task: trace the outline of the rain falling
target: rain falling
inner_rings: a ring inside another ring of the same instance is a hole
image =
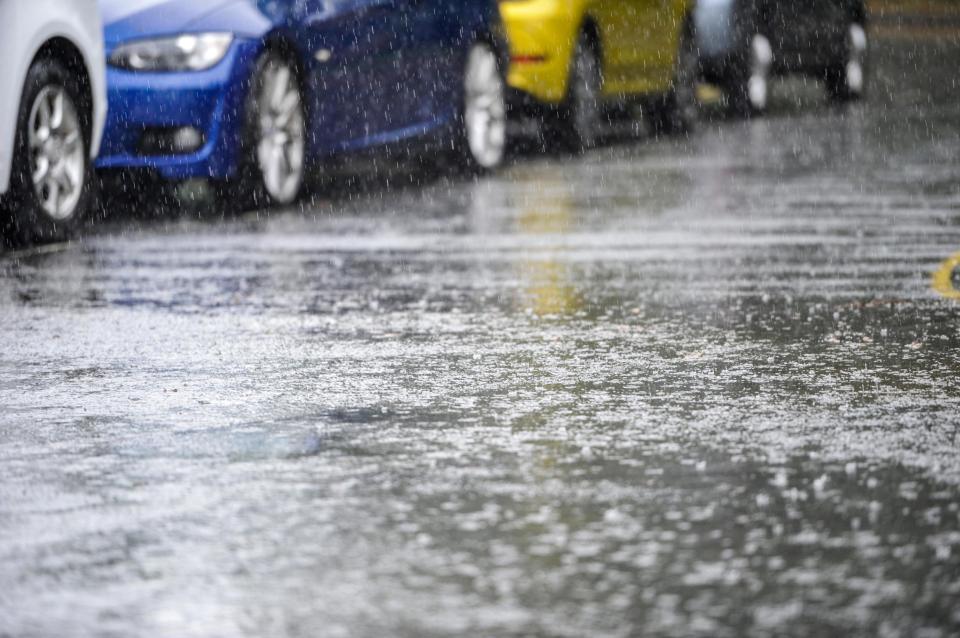
[[[960,4],[947,0],[38,0],[0,0],[0,325],[0,637],[688,637],[840,636],[945,638],[960,633]]]

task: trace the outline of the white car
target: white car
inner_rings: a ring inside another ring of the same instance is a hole
[[[59,240],[65,238],[78,226],[92,202],[92,161],[98,153],[106,112],[105,64],[102,26],[97,0],[0,0],[0,38],[3,54],[0,64],[0,231],[7,240],[17,243]]]

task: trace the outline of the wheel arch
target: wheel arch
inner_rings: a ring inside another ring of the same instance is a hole
[[[746,28],[738,35],[742,38],[752,37],[753,33],[758,31],[770,37],[774,31],[773,12],[769,0],[744,0],[738,4],[736,15],[741,25]]]
[[[604,62],[604,50],[601,32],[598,21],[591,15],[585,16],[576,33],[577,41],[581,36],[585,36],[602,66]]]
[[[493,51],[497,59],[501,72],[505,78],[509,68],[510,60],[510,54],[509,45],[505,37],[499,37],[494,29],[490,25],[486,25],[473,32],[468,39],[463,42],[462,53],[465,59],[473,45],[478,44],[484,44],[490,47]]]
[[[275,54],[293,65],[301,92],[302,105],[304,112],[308,140],[314,140],[312,133],[315,114],[312,91],[309,74],[307,54],[302,48],[297,45],[295,37],[281,31],[275,31],[264,36],[261,47],[255,57],[256,61],[266,54]],[[307,147],[313,147],[311,142]]]
[[[601,76],[605,71],[602,37],[598,22],[593,16],[586,14],[573,33],[573,45],[570,49],[570,54],[568,58],[563,90],[565,96],[569,96],[571,88],[571,82],[577,50],[581,38],[585,38],[590,48],[591,52],[595,55],[600,67]]]
[[[467,49],[475,43],[481,43],[490,46],[496,54],[504,70],[508,68],[510,57],[509,44],[505,35],[498,36],[496,30],[489,25],[486,25],[476,31],[473,35],[472,40],[466,43]]]
[[[305,65],[305,53],[296,43],[295,38],[282,32],[273,32],[263,38],[263,45],[258,55],[258,57],[268,53],[273,53],[282,57],[287,61],[293,64],[298,75],[298,79],[301,84],[301,88],[306,89],[305,83],[307,76]]]
[[[851,0],[849,7],[849,15],[852,20],[866,26],[867,20],[867,15],[866,2],[863,0]]]

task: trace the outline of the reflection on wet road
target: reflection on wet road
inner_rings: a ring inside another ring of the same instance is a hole
[[[0,264],[0,402],[0,635],[248,636],[527,635],[557,636],[952,635],[960,630],[960,306],[956,299],[960,220],[960,114],[953,85],[958,46],[895,43],[878,50],[876,90],[869,104],[838,112],[820,103],[819,89],[795,82],[767,120],[710,122],[691,140],[620,140],[583,158],[525,157],[495,177],[334,195],[307,209],[262,218],[117,225],[64,250],[5,257]]]

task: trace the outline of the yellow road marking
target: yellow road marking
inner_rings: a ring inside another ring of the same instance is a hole
[[[942,263],[939,269],[932,275],[931,284],[933,289],[942,296],[947,298],[960,300],[960,289],[957,288],[953,280],[953,274],[960,266],[960,251],[950,257]]]

